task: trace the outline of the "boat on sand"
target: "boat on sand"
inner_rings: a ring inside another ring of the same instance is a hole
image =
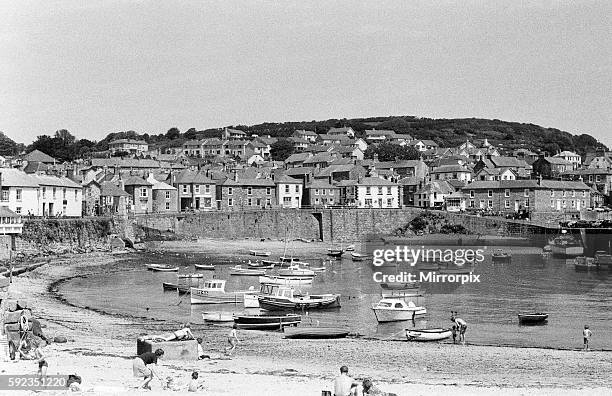
[[[195,268],[201,270],[214,270],[215,268],[215,266],[211,264],[195,264]]]
[[[406,336],[408,341],[438,341],[446,339],[452,337],[452,330],[448,328],[447,329],[439,328],[427,328],[425,329],[406,329]]]
[[[301,322],[301,316],[296,314],[288,314],[284,315],[236,315],[234,318],[234,322],[240,329],[263,330],[280,330],[287,326],[295,326]]]
[[[286,327],[283,329],[284,333],[284,338],[293,339],[322,339],[341,338],[345,338],[350,332],[349,328],[333,327],[312,327],[306,326],[304,327]]]
[[[519,324],[527,325],[532,324],[541,324],[546,322],[548,318],[548,314],[544,313],[519,313],[518,316]]]
[[[301,294],[292,287],[277,285],[269,285],[264,284],[262,287],[263,292],[258,298],[260,308],[268,310],[299,310],[335,308],[340,307],[340,294]]]
[[[249,291],[244,291],[226,292],[225,289],[226,280],[212,279],[210,280],[206,280],[201,287],[190,287],[191,300],[191,304],[219,304],[236,303],[234,304],[242,303],[244,299],[244,294]]]

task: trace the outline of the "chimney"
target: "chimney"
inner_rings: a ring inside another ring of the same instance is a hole
[[[379,162],[378,158],[378,154],[376,152],[373,156],[373,161],[375,162]]]

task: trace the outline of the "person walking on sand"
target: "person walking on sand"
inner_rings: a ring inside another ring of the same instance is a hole
[[[48,366],[47,357],[43,352],[43,348],[47,343],[43,340],[39,340],[35,345],[35,349],[33,353],[36,360],[37,358],[38,366],[38,375],[42,378],[46,377],[47,373]]]
[[[583,335],[584,346],[583,349],[584,351],[588,351],[590,350],[589,346],[589,342],[592,335],[592,331],[590,330],[588,325],[586,325],[584,326]]]
[[[239,342],[240,342],[238,338],[237,337],[237,326],[238,325],[234,324],[228,336],[228,340],[229,346],[225,348],[225,354],[229,356],[231,356],[231,354],[234,350]]]
[[[465,333],[467,329],[467,322],[466,322],[462,319],[458,317],[457,316],[458,313],[456,311],[454,312],[451,311],[452,315],[451,316],[451,320],[456,326],[459,333],[459,342],[465,345]]]
[[[157,349],[154,353],[150,352],[146,352],[136,357],[133,361],[133,373],[135,377],[144,377],[144,382],[138,388],[146,389],[151,390],[150,383],[156,374],[152,368],[147,366],[153,365],[153,364],[157,365],[158,359],[162,357],[164,353],[163,349]]]
[[[359,384],[352,379],[348,374],[349,370],[347,366],[340,366],[340,375],[334,379],[333,388],[334,386],[334,396],[357,396],[357,388]]]

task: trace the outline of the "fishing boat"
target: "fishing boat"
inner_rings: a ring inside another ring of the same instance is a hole
[[[414,268],[419,271],[437,271],[440,267],[440,263],[435,261],[424,261],[417,263]]]
[[[273,269],[275,265],[275,263],[265,264],[262,262],[252,262],[249,260],[247,264],[249,268],[262,269]]]
[[[178,272],[179,268],[180,267],[173,267],[168,265],[158,264],[148,264],[147,267],[148,270],[160,272]]]
[[[223,312],[216,312],[210,313],[204,312],[203,314],[202,312],[202,317],[205,322],[212,323],[224,323],[233,322],[234,320],[234,315],[233,313]]]
[[[338,259],[339,258],[344,254],[344,250],[342,249],[328,249],[327,255],[334,258]]]
[[[598,265],[595,260],[595,258],[592,258],[583,256],[579,256],[574,259],[576,260],[574,264],[576,272],[577,271],[585,271],[594,270],[598,269]]]
[[[315,272],[312,270],[296,264],[292,264],[287,268],[278,270],[278,276],[291,277],[296,277],[296,278],[300,277],[307,278],[315,276]]]
[[[548,314],[544,313],[519,313],[518,316],[519,324],[541,324],[547,321],[548,317]]]
[[[215,268],[215,266],[211,264],[195,264],[195,268],[201,270],[214,270]]]
[[[502,249],[495,249],[492,254],[492,259],[497,261],[510,260],[512,256],[510,252],[507,252]]]
[[[203,274],[189,273],[185,274],[178,274],[178,278],[194,279],[203,278]]]
[[[573,257],[580,256],[584,254],[584,249],[581,243],[569,235],[561,235],[561,236],[554,238],[552,242],[552,252],[554,256],[563,257]]]
[[[265,257],[269,257],[271,254],[272,253],[268,251],[250,250],[249,249],[249,254],[255,256]]]
[[[448,329],[438,328],[428,328],[424,329],[406,329],[406,336],[408,341],[419,341],[423,342],[430,341],[438,341],[446,339],[452,336],[452,330],[447,328]]]
[[[376,318],[379,323],[388,322],[410,320],[415,316],[424,315],[427,313],[426,308],[421,306],[416,306],[413,301],[407,301],[403,299],[395,298],[383,298],[378,303],[373,305],[372,308]]]
[[[259,283],[267,283],[279,285],[305,285],[312,284],[314,276],[309,277],[305,277],[297,276],[299,277],[288,276],[267,275],[263,276],[259,276]]]
[[[262,284],[262,293],[258,298],[260,308],[267,310],[297,310],[320,309],[335,308],[340,307],[340,294],[302,294],[291,287],[269,284]]]
[[[353,252],[355,249],[355,245],[351,244],[347,246],[344,250],[346,251]]]
[[[370,257],[367,255],[359,253],[351,252],[351,255],[352,261],[364,261],[368,259]]]
[[[263,269],[245,268],[239,265],[230,268],[230,275],[249,276],[256,276],[265,275],[267,270]]]
[[[187,284],[183,284],[167,282],[162,282],[162,286],[164,290],[174,291],[178,291],[179,294],[185,294],[189,292],[191,286]]]
[[[234,304],[242,303],[244,299],[244,295],[247,291],[226,292],[225,287],[226,281],[218,279],[205,280],[202,287],[190,287],[191,300],[191,304],[219,304],[236,303]]]
[[[310,327],[306,326],[304,327],[286,327],[283,329],[284,333],[284,338],[293,339],[322,339],[345,338],[350,332],[350,330],[346,328],[336,327]]]
[[[296,314],[288,314],[284,315],[236,315],[234,318],[234,322],[239,329],[262,330],[280,330],[287,326],[295,326],[301,322],[301,316]]]

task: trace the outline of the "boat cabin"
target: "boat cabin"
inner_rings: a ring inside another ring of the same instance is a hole
[[[221,292],[225,292],[225,285],[226,281],[224,280],[216,279],[212,279],[210,280],[206,280],[201,287],[201,289],[206,290]]]
[[[392,309],[403,310],[409,308],[413,308],[417,306],[411,301],[406,302],[406,301],[399,299],[381,299],[376,306],[376,308],[381,308]]]
[[[261,283],[260,290],[261,294],[277,297],[288,298],[292,298],[300,295],[300,293],[295,293],[296,291],[294,288],[282,285],[266,283]]]

